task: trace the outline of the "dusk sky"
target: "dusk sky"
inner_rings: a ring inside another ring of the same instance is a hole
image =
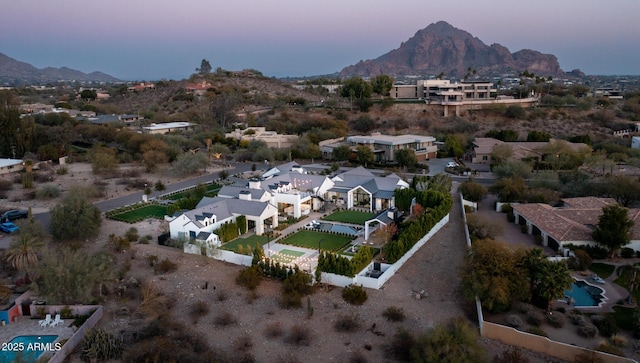
[[[93,1],[89,0],[0,0],[0,53],[40,68],[65,66],[85,72],[101,71],[124,80],[180,79],[188,77],[205,57],[215,70],[218,66],[230,70],[253,68],[273,77],[306,76],[334,73],[361,60],[373,59],[393,49],[430,24],[442,20],[477,37],[486,44],[499,43],[513,52],[526,48],[556,55],[562,69],[568,71],[578,68],[587,74],[610,75],[640,75],[640,0],[542,0],[531,2],[504,0],[413,1],[343,0],[306,1],[280,0],[263,1],[259,0],[182,0],[178,1],[134,0]]]

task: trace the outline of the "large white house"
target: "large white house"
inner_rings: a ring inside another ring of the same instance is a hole
[[[279,215],[298,218],[311,212],[321,210],[327,200],[332,200],[346,208],[358,207],[372,212],[384,210],[395,206],[394,190],[406,188],[410,185],[394,174],[384,177],[376,176],[364,168],[359,167],[330,178],[324,175],[308,174],[297,162],[290,162],[270,169],[259,178],[250,179],[246,186],[224,186],[215,198],[203,198],[194,210],[184,212],[169,221],[171,238],[195,240],[199,244],[208,247],[218,246],[222,242],[214,232],[223,224],[236,221],[237,216],[244,215],[247,220],[247,230],[255,229],[256,235],[262,235],[265,231],[265,224],[277,228]]]
[[[223,224],[236,221],[238,216],[245,215],[247,222],[247,229],[255,229],[256,235],[262,235],[265,230],[265,221],[269,221],[274,228],[278,225],[278,210],[268,202],[264,202],[247,199],[235,199],[219,197],[212,198],[204,197],[198,204],[195,209],[182,213],[170,221],[169,225],[171,238],[194,240],[210,248],[222,244],[219,238],[214,232]]]

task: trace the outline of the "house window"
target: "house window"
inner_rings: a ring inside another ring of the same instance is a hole
[[[485,154],[482,158],[482,160],[487,161],[488,160],[488,156],[486,155]]]

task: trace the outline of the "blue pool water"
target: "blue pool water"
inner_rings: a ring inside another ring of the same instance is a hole
[[[565,291],[565,296],[573,298],[576,307],[589,307],[598,306],[604,299],[604,290],[596,286],[590,285],[583,281],[577,281],[572,284],[572,286],[570,290]]]
[[[26,362],[35,362],[40,355],[44,352],[59,350],[59,346],[54,343],[58,336],[56,335],[42,335],[38,336],[32,335],[27,336],[18,336],[14,338],[8,343],[2,343],[0,354],[0,363],[9,363],[14,361],[16,357],[20,356],[24,358]]]

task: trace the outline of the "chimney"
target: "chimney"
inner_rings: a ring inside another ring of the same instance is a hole
[[[260,183],[259,179],[255,178],[251,178],[250,180],[249,178],[249,188],[252,189],[260,189]]]
[[[392,207],[387,210],[387,217],[394,221],[395,221],[395,208]]]
[[[250,191],[244,190],[239,193],[239,199],[242,200],[248,200],[248,201],[252,200],[251,193]]]

